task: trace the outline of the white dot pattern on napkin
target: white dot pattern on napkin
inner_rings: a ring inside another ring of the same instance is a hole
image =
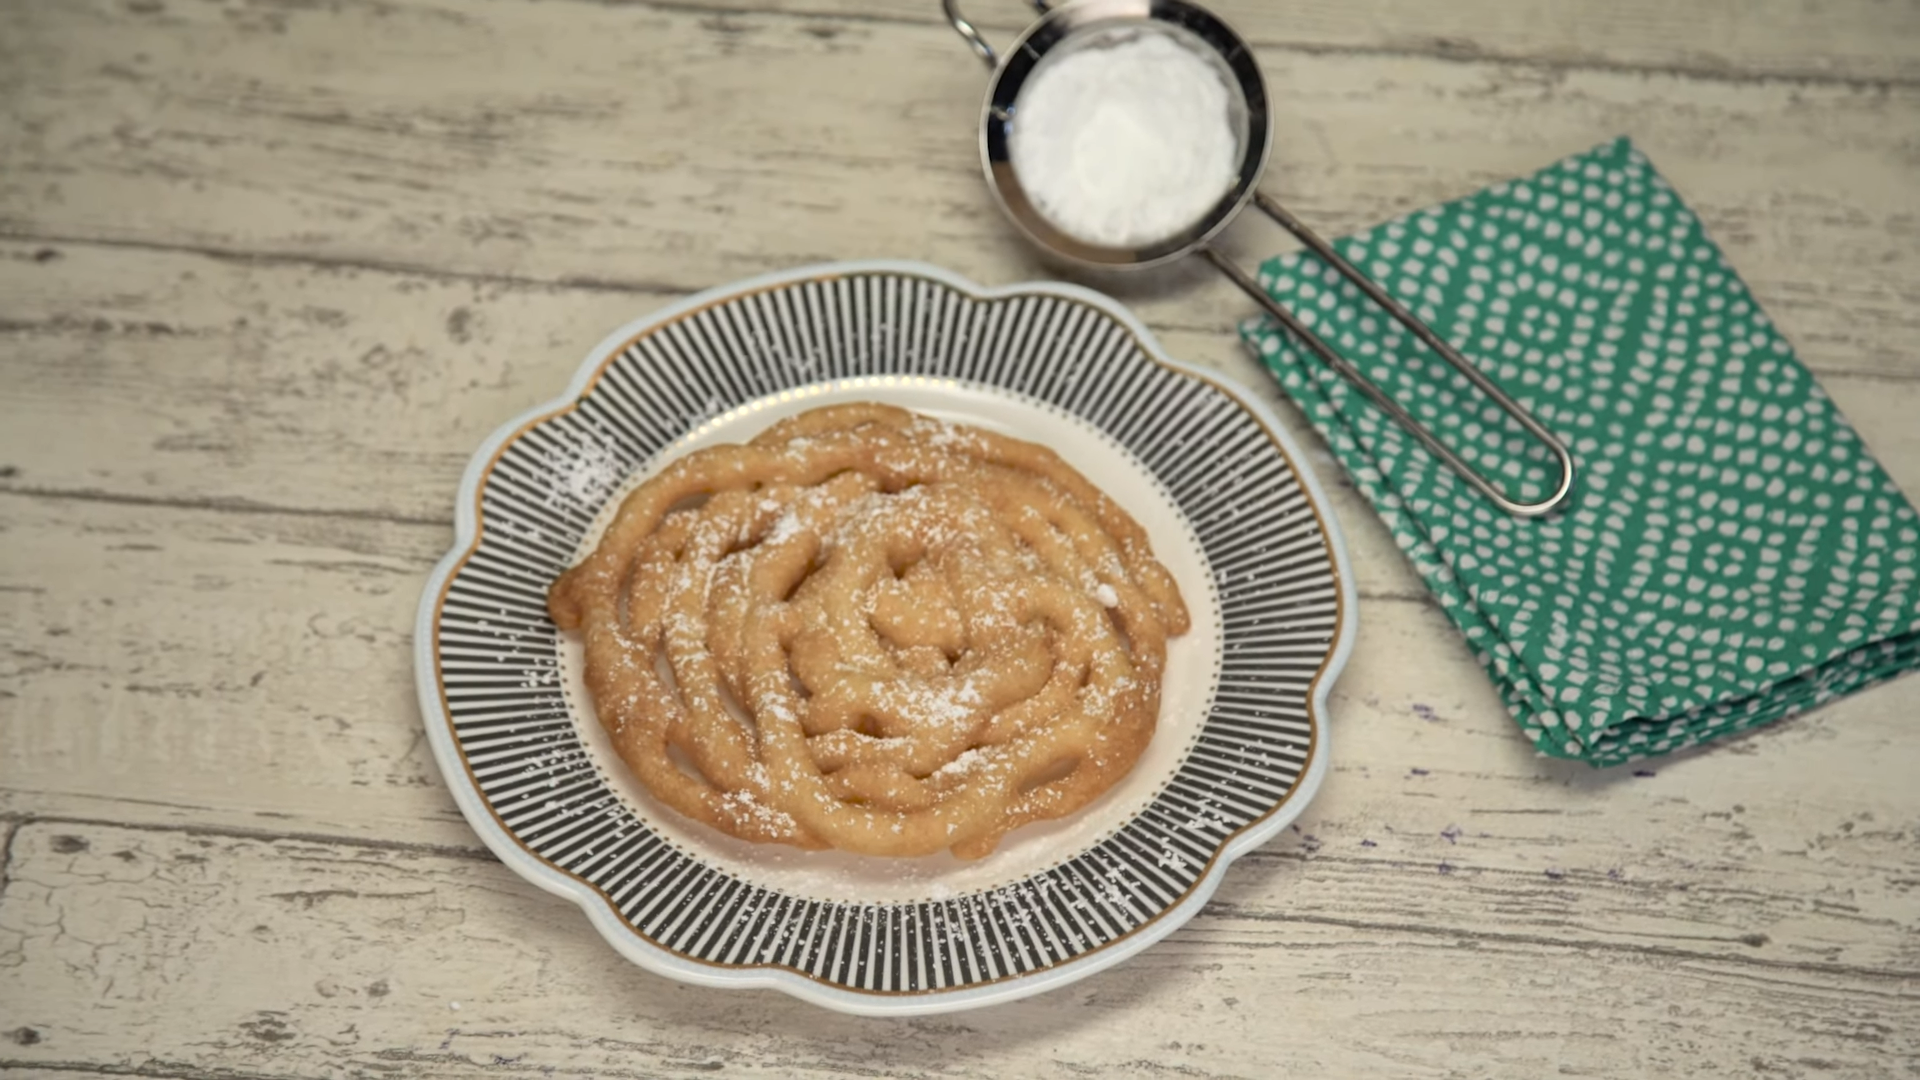
[[[1786,716],[1920,663],[1920,519],[1766,317],[1695,217],[1631,143],[1623,139],[1521,179],[1386,224],[1335,246],[1468,356],[1567,442],[1580,464],[1570,508],[1545,520],[1518,520],[1498,510],[1272,324],[1249,323],[1242,333],[1337,453],[1500,687],[1510,709],[1542,752],[1604,764],[1634,760]],[[1262,267],[1261,284],[1466,458],[1520,500],[1540,499],[1558,479],[1552,457],[1445,364],[1316,257],[1290,255]]]

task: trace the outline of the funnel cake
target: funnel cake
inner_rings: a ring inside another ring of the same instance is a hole
[[[557,626],[583,635],[586,684],[615,750],[656,798],[681,813],[741,839],[883,856],[986,856],[1011,829],[1076,812],[1124,777],[1148,744],[1156,724],[1168,639],[1189,627],[1181,593],[1134,519],[1048,448],[878,404],[825,406],[780,422],[746,444],[711,447],[681,457],[628,495],[594,551],[552,585],[548,607]]]

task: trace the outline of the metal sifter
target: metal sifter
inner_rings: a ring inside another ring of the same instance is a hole
[[[994,72],[982,116],[981,150],[989,184],[1003,210],[1031,241],[1065,260],[1107,269],[1142,269],[1197,253],[1209,261],[1314,353],[1503,511],[1518,516],[1542,516],[1560,507],[1571,490],[1575,469],[1571,453],[1549,430],[1423,322],[1270,197],[1256,190],[1270,151],[1270,116],[1263,77],[1247,44],[1217,16],[1186,0],[1075,0],[1053,7],[1045,0],[1031,0],[1042,16],[1002,57],[959,12],[956,0],[942,0],[946,18]],[[1238,131],[1238,170],[1229,187],[1209,211],[1167,236],[1136,245],[1108,246],[1067,233],[1039,212],[1014,167],[1011,145],[1020,94],[1050,57],[1060,57],[1114,32],[1165,34],[1212,64],[1230,92],[1230,121]],[[1560,466],[1560,482],[1550,496],[1537,502],[1519,503],[1508,497],[1276,300],[1211,242],[1250,200],[1445,360],[1556,456]]]

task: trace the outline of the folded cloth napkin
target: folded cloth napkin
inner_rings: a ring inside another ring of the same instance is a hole
[[[1920,665],[1920,519],[1759,307],[1697,219],[1625,138],[1452,203],[1421,211],[1334,244],[1344,257],[1377,279],[1567,442],[1579,464],[1567,509],[1543,519],[1516,519],[1494,507],[1283,331],[1261,319],[1241,332],[1331,447],[1486,667],[1525,734],[1546,754],[1612,766],[1771,722]],[[1277,257],[1261,267],[1262,286],[1515,498],[1540,499],[1559,478],[1550,457],[1461,378],[1314,255]]]

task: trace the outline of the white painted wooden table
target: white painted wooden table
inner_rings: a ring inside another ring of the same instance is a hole
[[[470,451],[501,420],[552,396],[603,332],[686,293],[753,273],[836,257],[911,256],[996,284],[1044,274],[990,208],[974,154],[983,73],[924,0],[80,0],[0,3],[0,1068],[35,1077],[663,1076],[1160,1077],[1920,1077],[1920,679],[1897,682],[1729,744],[1608,774],[1534,758],[1444,619],[1322,452],[1363,590],[1360,647],[1334,697],[1335,770],[1296,831],[1235,866],[1203,915],[1139,958],[1063,991],[1008,1007],[907,1023],[840,1017],[777,996],[680,987],[617,960],[574,908],[521,882],[482,851],[429,762],[413,697],[409,626],[425,571],[449,543],[453,487]],[[1354,228],[1631,133],[1674,181],[1901,485],[1920,493],[1920,13],[1915,0],[1219,1],[1259,48],[1279,105],[1273,188],[1329,232]],[[1198,269],[1154,290],[1122,289],[1177,355],[1231,372],[1280,402],[1230,334],[1246,302]],[[979,22],[1002,40],[1024,21],[1011,0],[980,3]],[[1251,223],[1238,234],[1244,255],[1286,246]]]

